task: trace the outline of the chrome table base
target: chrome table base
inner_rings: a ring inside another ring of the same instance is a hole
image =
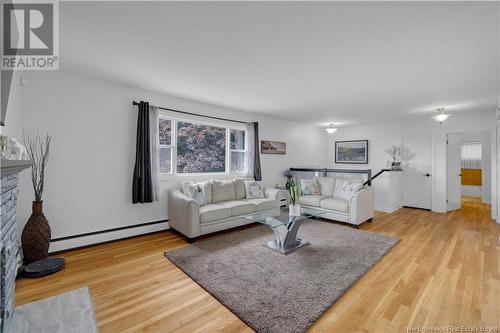
[[[299,228],[300,224],[300,219],[287,225],[281,225],[272,228],[275,236],[275,240],[271,240],[264,244],[264,246],[281,253],[286,254],[299,248],[310,243],[297,237],[297,232]]]

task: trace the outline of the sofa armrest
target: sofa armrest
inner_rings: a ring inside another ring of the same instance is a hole
[[[200,236],[199,207],[196,201],[186,196],[180,190],[173,190],[169,191],[168,204],[169,226],[188,237],[192,238]]]
[[[264,194],[266,198],[272,199],[277,201],[278,200],[278,196],[281,190],[280,189],[270,188],[264,188]]]
[[[351,198],[350,203],[350,223],[358,225],[368,220],[373,218],[374,214],[374,189],[370,186],[366,186],[361,190],[356,193],[356,195]]]

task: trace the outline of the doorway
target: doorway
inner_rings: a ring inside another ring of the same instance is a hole
[[[479,202],[491,204],[491,174],[490,133],[486,131],[482,132],[468,133],[455,133],[447,135],[447,210],[450,211],[460,209],[463,202]]]
[[[403,136],[403,143],[402,158],[403,166],[403,206],[408,207],[430,210],[432,205],[432,137],[429,133],[422,135]]]

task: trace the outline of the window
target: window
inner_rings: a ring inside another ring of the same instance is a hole
[[[165,174],[171,173],[172,167],[172,121],[164,118],[159,118],[158,125],[159,123],[159,155],[160,173]]]
[[[186,122],[178,122],[177,127],[177,173],[223,173],[226,169],[226,129],[221,127],[216,127],[204,125],[200,125]]]
[[[461,160],[462,168],[467,169],[481,169],[482,159],[482,147],[481,143],[464,143],[461,147]]]
[[[191,120],[161,115],[159,119],[159,157],[161,174],[175,174],[179,175],[217,173],[243,173],[245,170],[246,132],[244,127],[232,126],[215,123],[201,123]]]
[[[245,169],[245,130],[230,129],[230,150],[231,168],[231,172],[243,172]]]

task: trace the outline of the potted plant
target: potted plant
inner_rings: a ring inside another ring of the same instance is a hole
[[[389,161],[388,164],[390,163],[392,169],[396,170],[400,170],[401,168],[401,159],[400,161],[401,155],[401,148],[400,146],[392,145],[390,149],[386,149],[385,152],[392,158],[392,162]]]
[[[32,213],[27,223],[25,225],[21,237],[23,256],[25,264],[29,264],[36,261],[47,258],[50,242],[51,234],[51,230],[47,220],[43,212],[43,202],[42,197],[44,188],[45,172],[45,168],[48,162],[51,138],[48,134],[44,140],[38,135],[33,141],[29,136],[24,139],[29,158],[33,161],[31,174],[33,188],[34,188],[35,199],[32,203]]]
[[[290,195],[291,203],[289,207],[289,215],[292,216],[300,216],[300,207],[299,203],[300,193],[300,188],[298,184],[292,179],[290,182],[290,186],[289,191],[290,189]]]

